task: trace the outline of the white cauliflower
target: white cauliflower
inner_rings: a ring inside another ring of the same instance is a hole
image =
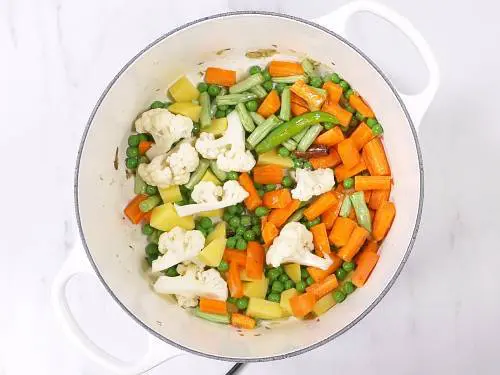
[[[325,258],[318,257],[310,252],[314,249],[313,240],[313,235],[302,223],[293,222],[285,225],[282,229],[278,237],[275,238],[272,244],[269,248],[266,255],[266,262],[274,267],[278,267],[281,263],[295,263],[307,266],[311,266],[326,270],[333,263],[329,257]]]
[[[171,231],[163,233],[159,238],[158,248],[160,253],[164,254],[152,262],[152,272],[158,272],[167,269],[182,262],[194,259],[204,247],[205,243],[205,238],[200,231],[196,230],[187,231],[179,227],[174,227]]]
[[[168,163],[166,154],[162,154],[157,156],[153,158],[149,164],[141,163],[138,167],[137,172],[142,179],[148,184],[153,186],[157,186],[161,188],[165,188],[171,185],[173,180],[172,172]]]
[[[191,198],[197,203],[218,203],[223,194],[223,188],[214,184],[212,181],[202,181],[195,185],[191,194]]]
[[[174,206],[178,215],[182,217],[192,215],[201,212],[210,211],[230,206],[241,202],[249,196],[248,192],[236,181],[226,181],[222,188],[222,193],[221,200],[216,202],[199,203],[181,206],[175,205]],[[201,199],[201,195],[198,190],[193,198]]]
[[[177,305],[183,308],[190,308],[195,307],[197,306],[199,302],[199,298],[196,296],[188,296],[188,297],[181,295],[176,295]]]
[[[217,157],[217,166],[222,170],[226,172],[234,171],[241,172],[245,172],[250,171],[254,167],[256,163],[255,159],[250,151],[245,151],[245,149],[236,149],[233,147]]]
[[[227,138],[222,137],[216,140],[214,134],[210,133],[202,132],[196,142],[195,147],[202,157],[206,159],[217,159],[218,155],[226,150],[228,146]]]
[[[328,168],[322,168],[312,171],[305,169],[297,169],[296,172],[295,177],[297,185],[291,192],[293,198],[302,201],[307,201],[313,197],[329,191],[335,186],[335,180],[333,170]]]
[[[140,133],[150,133],[153,137],[156,143],[147,151],[147,156],[151,159],[170,150],[173,144],[181,139],[190,137],[193,127],[193,123],[190,118],[182,115],[175,115],[166,109],[156,108],[144,112],[135,122],[136,131]]]

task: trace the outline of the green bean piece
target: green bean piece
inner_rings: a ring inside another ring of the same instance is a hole
[[[260,73],[262,70],[260,66],[256,65],[255,66],[251,66],[249,70],[249,74],[253,75],[254,74]]]
[[[200,117],[200,122],[201,128],[204,128],[210,126],[211,122],[210,109],[210,97],[207,91],[200,93],[199,100],[199,102],[201,106]]]
[[[150,196],[159,194],[158,193],[158,188],[156,186],[148,185],[147,185],[145,190],[146,194]]]
[[[263,99],[264,98],[267,96],[267,92],[261,84],[257,84],[250,89],[250,92],[254,93],[259,99]]]
[[[150,105],[150,109],[165,108],[166,104],[160,101],[155,101]]]
[[[267,120],[261,115],[256,112],[250,111],[250,115],[252,118],[254,122],[257,126],[259,126]],[[248,101],[247,103],[249,103]]]
[[[377,123],[378,125],[378,121],[374,118],[368,118],[366,121],[367,126],[371,128],[373,128]]]
[[[235,105],[239,103],[246,102],[257,98],[257,95],[256,95],[252,93],[240,93],[236,94],[230,94],[222,96],[218,96],[215,98],[215,102],[216,102],[218,106],[221,105]]]
[[[281,123],[280,119],[274,115],[271,115],[250,134],[247,139],[247,142],[251,149],[255,148],[269,133]]]
[[[221,170],[217,165],[217,164],[216,160],[212,160],[209,162],[210,168],[211,170],[218,179],[223,182],[226,181],[227,177],[227,173],[226,172]]]
[[[232,94],[236,94],[244,92],[250,89],[256,85],[262,84],[264,82],[264,78],[262,74],[260,73],[256,73],[251,75],[245,79],[237,83],[229,88],[229,93]]]
[[[294,151],[297,147],[297,143],[292,139],[288,139],[288,140],[282,143],[283,148],[284,147],[291,152],[292,151]]]
[[[303,69],[306,75],[310,77],[314,77],[317,76],[314,65],[313,64],[310,60],[306,58],[301,63]]]
[[[303,80],[306,84],[309,80],[308,77],[304,75],[294,75],[296,76],[280,77],[273,77],[271,82],[278,83],[292,84],[300,80]]]
[[[244,103],[238,103],[236,106],[236,110],[243,127],[247,132],[251,132],[255,129],[255,125]]]
[[[137,194],[145,194],[147,185],[144,181],[138,174],[135,175],[134,184],[134,193]]]
[[[306,209],[306,207],[302,207],[304,208],[299,209],[293,213],[287,221],[286,223],[297,222],[299,222],[304,216],[304,212]]]
[[[200,311],[199,307],[195,307],[194,314],[198,317],[211,322],[221,324],[229,324],[230,322],[230,318],[229,314],[218,314],[208,313]]]
[[[372,132],[375,136],[379,136],[382,135],[384,131],[382,126],[379,122],[372,127]]]
[[[161,203],[162,203],[162,198],[158,195],[154,195],[149,197],[143,201],[139,204],[139,208],[141,212],[148,212]]]
[[[200,159],[199,164],[196,170],[192,173],[188,182],[184,185],[187,189],[192,190],[196,184],[198,184],[201,180],[206,172],[209,166],[209,161],[204,159]]]
[[[319,87],[316,87],[310,86],[313,90],[322,95],[325,96],[327,95],[327,91],[326,90]]]
[[[306,133],[299,143],[297,147],[298,150],[304,152],[309,148],[317,137],[321,132],[323,129],[322,125],[318,124],[312,126],[308,129]]]
[[[322,77],[316,76],[315,77],[311,77],[310,82],[310,86],[311,86],[316,89],[321,88],[323,82],[321,78]]]
[[[279,117],[284,121],[289,121],[291,117],[291,92],[289,87],[285,87],[282,92],[281,95],[281,107]]]
[[[368,208],[366,204],[364,193],[363,191],[359,191],[354,193],[350,196],[350,200],[355,211],[357,220],[360,225],[370,232],[372,231],[371,217]]]
[[[214,118],[218,109],[218,106],[216,100],[212,100],[210,108],[210,114],[211,118]],[[227,90],[225,87],[221,87],[220,90],[219,94],[216,96],[223,96],[227,94]],[[224,117],[223,115],[222,117]]]
[[[303,137],[304,137],[308,130],[306,127],[304,130],[303,130],[298,134],[291,138],[293,139],[298,143],[300,142]]]
[[[344,218],[349,216],[350,213],[352,208],[352,204],[350,199],[348,195],[344,198],[344,199],[340,209],[339,216],[344,217]]]

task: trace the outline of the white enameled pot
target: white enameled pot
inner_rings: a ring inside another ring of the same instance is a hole
[[[416,130],[438,87],[438,69],[428,45],[408,21],[385,7],[372,2],[353,2],[320,19],[311,22],[280,14],[261,12],[239,12],[216,15],[187,24],[170,32],[148,46],[130,61],[115,77],[102,95],[89,119],[79,151],[75,180],[76,215],[82,242],[78,244],[54,281],[52,301],[57,315],[68,333],[90,357],[119,373],[139,373],[186,351],[217,359],[236,361],[258,361],[279,359],[305,352],[328,342],[346,331],[366,315],[382,298],[394,282],[406,261],[418,231],[423,199],[423,168]],[[284,55],[305,55],[324,63],[334,63],[334,68],[362,94],[373,108],[385,129],[384,139],[395,182],[392,195],[397,207],[397,215],[391,230],[381,249],[381,258],[368,283],[350,296],[346,303],[338,305],[316,321],[277,325],[270,329],[262,329],[242,336],[230,327],[214,324],[195,317],[166,299],[154,293],[144,270],[144,239],[138,227],[130,225],[123,217],[122,210],[132,194],[132,179],[127,179],[123,163],[127,139],[133,120],[153,100],[164,97],[167,85],[186,72],[197,80],[199,71],[210,65],[245,71],[256,62],[245,57],[245,52],[262,48],[276,48]],[[150,334],[150,349],[146,356],[136,363],[123,362],[103,351],[82,331],[69,310],[64,291],[69,278],[80,272],[95,273],[118,304]],[[424,91],[412,97],[399,94],[381,70],[359,50],[343,38],[347,20],[355,13],[365,11],[378,15],[398,27],[416,46],[428,68],[430,79]],[[119,169],[114,169],[115,146],[119,146]]]

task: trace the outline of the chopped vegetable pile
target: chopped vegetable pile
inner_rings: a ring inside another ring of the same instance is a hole
[[[271,61],[266,68],[254,66],[238,81],[236,71],[212,67],[206,69],[204,81],[195,86],[185,75],[173,83],[168,90],[173,103],[155,101],[135,122],[135,132],[128,137],[126,167],[135,173],[134,197],[123,211],[131,223],[140,225],[149,242],[145,249],[147,260],[156,279],[153,286],[156,293],[173,295],[180,306],[191,309],[196,316],[214,322],[251,330],[263,319],[278,319],[290,316],[308,318],[321,315],[364,285],[379,259],[378,251],[394,220],[396,207],[389,201],[392,182],[391,172],[382,141],[383,129],[369,105],[336,73],[321,73],[312,61]]]

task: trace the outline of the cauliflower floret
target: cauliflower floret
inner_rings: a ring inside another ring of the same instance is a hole
[[[228,181],[224,183],[223,188],[223,200],[234,201],[238,203],[242,201],[248,197],[249,193],[236,181]]]
[[[190,137],[193,127],[193,122],[189,117],[181,115],[175,115],[166,109],[156,108],[144,112],[135,122],[136,131],[140,133],[149,133],[153,136],[155,143],[147,153],[147,156],[151,159],[170,150],[173,144],[183,138]]]
[[[162,154],[164,155],[159,155],[153,158],[149,164],[141,163],[138,167],[137,172],[142,179],[148,184],[153,186],[157,186],[161,188],[164,188],[172,185],[173,179],[172,171],[167,161],[167,154]]]
[[[179,185],[186,184],[189,180],[191,172],[195,171],[198,166],[199,162],[199,157],[197,152],[191,144],[187,142],[184,142],[179,145],[177,150],[168,156],[167,161],[169,165],[173,175],[173,184]]]
[[[297,186],[291,192],[293,198],[302,201],[306,201],[310,199],[314,196],[319,195],[331,190],[335,184],[335,180],[333,170],[328,168],[322,168],[312,171],[304,169],[297,169],[296,172],[295,178],[297,182]]]
[[[195,147],[202,157],[208,159],[217,159],[218,155],[224,152],[228,147],[228,143],[226,138],[222,137],[216,140],[214,134],[202,132],[196,142]]]
[[[325,258],[318,257],[310,252],[314,249],[313,240],[313,235],[304,225],[296,222],[292,222],[283,227],[278,237],[275,238],[266,255],[266,262],[276,268],[281,264],[291,262],[307,266],[311,266],[326,270],[333,263],[329,257]]]
[[[174,227],[171,231],[163,233],[159,238],[158,248],[161,254],[165,254],[152,262],[152,272],[158,272],[167,269],[182,262],[190,260],[196,257],[204,247],[205,243],[205,238],[201,232],[197,230],[187,231],[179,227]]]
[[[195,307],[198,305],[199,299],[197,296],[190,296],[176,295],[177,305],[183,308],[188,308]]]
[[[197,203],[217,203],[223,194],[223,188],[215,185],[212,181],[201,181],[195,186],[191,194],[191,198]]]
[[[233,146],[231,149],[226,151],[222,154],[217,157],[217,166],[222,170],[226,172],[234,171],[241,172],[248,172],[254,167],[256,163],[255,159],[250,151],[245,151],[245,149],[235,149]]]

